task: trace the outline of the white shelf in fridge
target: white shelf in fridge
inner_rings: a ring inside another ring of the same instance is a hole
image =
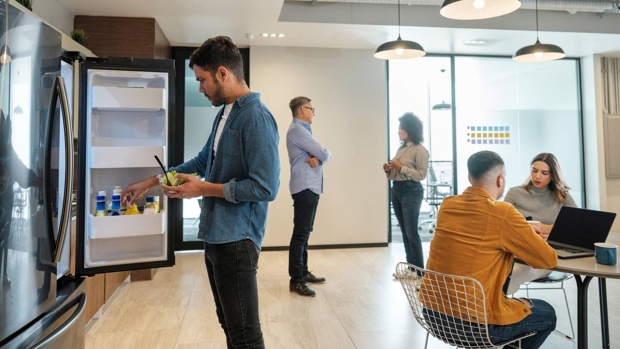
[[[160,235],[164,233],[165,229],[163,225],[163,212],[160,213],[150,214],[111,216],[98,216],[89,215],[89,235],[90,239],[100,239],[119,238],[150,235]]]
[[[144,88],[122,87],[96,86],[92,86],[92,107],[104,110],[138,110],[149,111],[165,109],[166,93],[165,89],[161,88]]]
[[[164,147],[160,146],[144,147],[91,147],[90,150],[91,168],[130,168],[153,167],[157,167],[158,166],[154,157],[156,154],[160,159],[164,159]]]

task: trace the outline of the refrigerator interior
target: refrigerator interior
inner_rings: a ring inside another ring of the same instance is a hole
[[[112,189],[118,185],[124,188],[130,183],[161,173],[155,155],[167,164],[168,86],[168,73],[89,69],[87,73],[86,130],[86,143],[86,173],[84,186],[86,190],[84,252],[84,268],[136,263],[141,263],[166,260],[168,247],[167,217],[166,210],[167,201],[159,187],[152,188],[136,203],[144,205],[144,197],[155,195],[160,196],[160,212],[155,214],[108,216],[95,216],[97,192],[105,190],[107,203],[112,199]]]

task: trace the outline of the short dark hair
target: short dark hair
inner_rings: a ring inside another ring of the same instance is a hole
[[[504,162],[502,158],[496,153],[492,151],[487,150],[483,150],[475,153],[468,158],[467,165],[469,174],[474,180],[478,180],[482,178],[486,174],[490,171],[498,166],[504,166]]]
[[[423,130],[423,124],[421,120],[416,115],[411,112],[405,112],[398,120],[400,123],[400,128],[406,131],[411,141],[415,144],[420,144],[424,141]]]
[[[307,97],[301,96],[299,96],[294,98],[289,102],[289,106],[293,115],[294,116],[297,109],[298,109],[305,104],[311,102],[311,99]]]
[[[233,73],[239,81],[244,81],[243,60],[239,49],[228,36],[217,36],[207,40],[191,54],[189,61],[189,67],[192,68],[195,64],[204,70],[215,74],[218,68],[222,66],[233,72]]]

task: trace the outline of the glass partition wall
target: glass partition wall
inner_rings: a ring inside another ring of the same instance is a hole
[[[398,118],[405,112],[411,111],[423,120],[425,129],[425,147],[429,150],[431,163],[425,186],[426,192],[420,215],[420,233],[423,241],[431,240],[436,209],[445,195],[461,193],[468,185],[466,161],[470,155],[480,150],[492,150],[501,155],[506,164],[507,188],[523,184],[529,175],[531,159],[538,153],[551,152],[558,158],[573,197],[579,206],[583,208],[585,203],[579,72],[579,62],[576,58],[549,62],[525,63],[514,62],[508,57],[429,56],[418,59],[389,61],[389,156],[393,157],[400,144],[398,138]],[[397,242],[401,236],[396,220],[392,217],[391,234]]]

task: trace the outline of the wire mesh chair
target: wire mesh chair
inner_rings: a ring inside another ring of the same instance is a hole
[[[499,343],[492,343],[488,331],[485,296],[483,287],[477,280],[467,277],[445,274],[423,269],[407,263],[401,262],[396,265],[396,273],[406,295],[416,320],[427,332],[425,348],[427,348],[429,334],[442,341],[458,348],[499,348],[512,343],[518,343],[518,348],[521,348],[521,339],[537,334],[533,331]]]
[[[571,327],[571,336],[559,330],[555,329],[554,331],[562,335],[571,340],[575,338],[574,328],[566,292],[564,288],[564,281],[565,281],[573,277],[573,275],[555,271],[552,271],[550,275],[524,284],[519,290],[525,290],[527,298],[529,298],[529,290],[559,290],[563,291],[565,303],[568,315],[569,322]],[[532,284],[546,284],[544,285],[552,284],[556,284],[559,283],[559,286],[547,287],[532,287]]]

